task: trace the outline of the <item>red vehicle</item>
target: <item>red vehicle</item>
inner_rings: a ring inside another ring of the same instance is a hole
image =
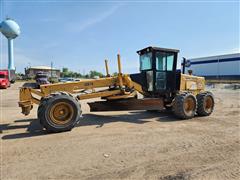
[[[8,70],[0,70],[0,88],[4,88],[5,89],[9,87],[10,87],[10,82],[8,78]]]

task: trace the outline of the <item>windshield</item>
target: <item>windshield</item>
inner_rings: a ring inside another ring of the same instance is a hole
[[[171,71],[173,70],[174,56],[173,54],[169,54],[161,52],[157,52],[156,55],[156,69],[162,71]]]
[[[140,68],[141,72],[143,70],[147,70],[152,69],[152,53],[151,52],[144,54],[140,55]]]
[[[7,77],[3,74],[0,74],[0,78],[5,78]]]

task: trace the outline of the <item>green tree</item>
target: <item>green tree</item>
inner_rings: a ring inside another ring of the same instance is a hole
[[[93,78],[97,76],[101,77],[105,76],[100,72],[98,72],[94,70],[91,70],[89,73],[90,78]]]
[[[62,70],[62,72],[60,74],[61,77],[69,77],[68,74],[69,76],[69,72],[68,68],[63,67]]]
[[[115,72],[111,75],[116,76],[118,76],[118,74],[119,73]]]
[[[63,67],[62,70],[61,75],[60,73],[61,77],[65,78],[64,77],[82,78],[93,78],[97,76],[100,77],[104,77],[104,75],[100,72],[93,70],[91,70],[88,74],[84,75],[81,75],[83,74],[77,72],[71,71],[67,68]]]
[[[68,72],[68,68],[63,67],[62,70],[63,73],[67,73]]]

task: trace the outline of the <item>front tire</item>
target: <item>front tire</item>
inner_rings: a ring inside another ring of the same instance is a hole
[[[197,100],[198,104],[197,113],[199,116],[208,116],[213,112],[215,103],[214,100],[213,94],[210,92],[203,92],[205,93],[201,93],[197,95]]]
[[[197,110],[197,101],[195,96],[189,93],[184,93],[186,94],[180,94],[176,96],[173,105],[173,111],[176,116],[181,119],[189,119],[194,117]]]
[[[82,111],[81,110],[80,105],[76,99],[70,95],[66,93],[60,92],[61,93],[56,93],[52,94],[49,96],[42,99],[38,109],[38,118],[43,127],[49,132],[53,132],[55,133],[60,132],[69,131],[79,122]]]

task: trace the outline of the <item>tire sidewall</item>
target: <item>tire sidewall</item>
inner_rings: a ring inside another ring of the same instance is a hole
[[[213,112],[215,101],[214,103],[214,99],[211,93],[207,93],[207,94],[203,96],[203,105],[204,107],[202,107],[205,113],[205,115],[209,115]],[[212,104],[211,111],[209,112],[207,112],[205,107],[206,103],[207,98],[209,98],[209,96],[212,100]]]
[[[183,94],[179,94],[175,97],[173,105],[173,111],[176,116],[181,119],[189,119],[194,117],[197,110],[197,102],[196,98],[193,94],[189,93],[181,93]],[[184,103],[188,98],[192,98],[194,101],[195,107],[192,112],[191,114],[187,113],[184,107]]]
[[[203,92],[197,95],[197,100],[198,104],[197,113],[199,116],[208,116],[213,112],[215,105],[214,97],[212,93],[208,91],[204,92]],[[204,106],[205,106],[205,104],[207,97],[210,97],[211,98],[213,102],[211,111],[209,112],[207,112]]]
[[[45,106],[46,111],[44,113],[45,121],[43,121],[43,123],[45,127],[48,127],[48,130],[51,130],[55,132],[57,131],[58,132],[71,130],[77,123],[79,118],[80,118],[80,113],[79,115],[80,110],[78,102],[73,98],[70,96],[66,95],[63,95],[59,96],[55,96],[49,99],[49,100],[46,104],[46,108]],[[58,125],[52,122],[52,121],[50,118],[50,113],[51,107],[57,103],[59,102],[65,102],[69,104],[70,104],[73,109],[73,116],[71,120],[67,123],[63,125]]]
[[[197,109],[197,101],[195,97],[191,94],[189,94],[184,98],[184,102],[182,103],[185,103],[189,97],[190,98],[194,101],[194,108],[191,113],[187,112],[185,108],[183,106],[183,110],[185,114],[189,117],[194,117],[195,114]]]

